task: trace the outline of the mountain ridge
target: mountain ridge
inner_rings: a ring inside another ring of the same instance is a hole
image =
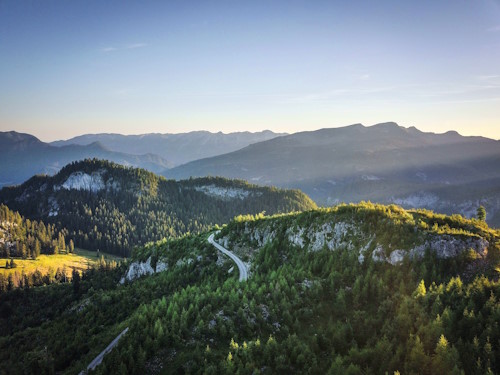
[[[488,222],[500,226],[500,170],[496,167],[500,162],[500,141],[479,137],[464,137],[455,132],[437,134],[423,132],[415,128],[404,128],[392,122],[366,127],[360,124],[339,128],[329,128],[293,134],[253,144],[235,152],[195,161],[173,168],[161,173],[170,178],[186,178],[190,176],[216,175],[283,187],[301,189],[321,205],[368,200],[384,203],[394,203],[398,200],[404,201],[413,196],[432,196],[436,204],[427,204],[429,200],[422,199],[420,203],[424,208],[433,209],[446,213],[460,213],[470,217],[479,204],[484,203],[489,213]],[[465,188],[470,188],[469,194],[459,199]],[[411,209],[419,206],[404,205]]]
[[[257,186],[246,182],[221,178],[202,178],[176,182],[142,169],[130,168],[103,160],[88,159],[66,165],[54,176],[34,176],[22,185],[0,189],[0,201],[31,220],[42,220],[68,230],[68,236],[74,239],[76,246],[84,248],[97,248],[107,252],[123,255],[128,255],[134,246],[166,237],[175,237],[190,232],[196,233],[207,229],[216,224],[222,224],[241,213],[258,213],[262,211],[273,213],[308,209],[316,207],[313,201],[300,191]]]
[[[71,162],[87,158],[98,157],[129,166],[143,167],[158,172],[172,166],[170,162],[157,155],[146,153],[142,155],[134,155],[126,153],[111,151],[100,142],[95,142],[88,145],[75,145],[59,147],[52,146],[29,134],[11,131],[9,132],[0,132],[0,146],[3,150],[0,154],[0,186],[19,184],[36,174],[52,174],[56,172],[63,166]]]
[[[219,132],[215,133],[203,130],[184,133],[149,133],[134,135],[125,135],[117,133],[105,133],[85,134],[65,140],[51,142],[50,144],[58,147],[73,144],[85,145],[98,140],[109,149],[115,151],[124,151],[135,154],[150,152],[157,154],[177,165],[198,159],[234,151],[253,143],[285,135],[287,133],[275,133],[269,130],[254,132],[249,131],[225,133]]]

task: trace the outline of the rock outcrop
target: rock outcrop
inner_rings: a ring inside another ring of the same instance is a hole
[[[481,256],[485,256],[489,245],[488,241],[483,238],[476,236],[450,235],[426,233],[412,248],[391,250],[391,246],[379,243],[375,235],[363,232],[361,223],[349,221],[327,222],[319,224],[313,222],[308,226],[302,226],[296,225],[288,227],[285,231],[285,238],[291,245],[302,248],[306,248],[310,251],[318,251],[325,248],[332,251],[339,249],[347,249],[358,252],[358,259],[360,263],[364,262],[367,256],[371,256],[371,259],[377,262],[386,262],[392,265],[402,264],[405,255],[411,259],[423,257],[427,249],[435,253],[438,258],[447,258],[454,257],[467,250],[471,249]],[[246,223],[240,237],[233,234],[224,236],[218,240],[224,247],[237,248],[244,248],[250,245],[260,248],[274,240],[280,232],[279,227],[271,221],[263,225],[255,225],[255,223]]]
[[[164,260],[159,260],[156,265],[154,269],[151,264],[152,259],[151,256],[144,262],[138,262],[138,261],[131,263],[125,276],[120,280],[120,284],[122,284],[126,281],[132,281],[145,275],[150,275],[155,273],[162,272],[168,270],[168,265]]]
[[[447,235],[441,235],[439,236],[435,235],[428,239],[425,243],[410,250],[410,257],[421,257],[425,254],[425,250],[429,249],[433,252],[435,252],[438,258],[448,258],[457,256],[463,251],[471,249],[483,257],[487,252],[489,244],[485,239],[478,237],[472,237],[464,238]]]
[[[432,235],[422,244],[414,247],[408,250],[397,249],[392,251],[387,257],[386,252],[382,246],[378,244],[372,253],[372,260],[380,262],[384,261],[394,265],[401,264],[405,255],[408,255],[410,259],[421,258],[424,256],[427,249],[436,254],[437,258],[444,259],[458,256],[463,252],[470,249],[474,250],[478,254],[483,257],[487,254],[487,250],[489,245],[488,241],[480,237],[472,237],[464,238],[447,235]]]

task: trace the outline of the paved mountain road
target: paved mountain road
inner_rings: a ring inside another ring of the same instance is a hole
[[[121,337],[127,332],[129,328],[127,327],[105,348],[88,366],[86,370],[82,371],[79,375],[85,374],[90,370],[94,370],[102,361],[105,355],[111,351],[118,343]]]
[[[232,259],[236,264],[239,270],[239,281],[246,281],[248,278],[248,269],[245,263],[237,256],[234,253],[215,242],[213,233],[208,238],[208,242],[218,249],[220,251]],[[89,370],[94,370],[102,361],[105,355],[111,351],[118,343],[121,337],[128,331],[128,327],[123,331],[110,343],[106,349],[101,352],[88,366],[86,370],[80,372],[80,375],[85,373]]]
[[[215,242],[214,238],[214,234],[211,234],[208,238],[208,242],[214,246],[220,251],[231,258],[236,264],[238,267],[240,276],[239,277],[239,281],[244,281],[248,279],[248,269],[245,263],[237,256],[234,253]]]

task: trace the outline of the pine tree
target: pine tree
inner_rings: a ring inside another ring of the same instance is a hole
[[[37,259],[39,256],[41,252],[41,245],[39,240],[37,239],[36,238],[34,249],[32,254],[33,258],[33,259]]]
[[[66,247],[64,235],[60,232],[59,231],[58,240],[58,248],[60,252],[66,250]]]
[[[415,297],[425,297],[426,293],[426,289],[425,285],[424,280],[421,280],[415,292],[414,293]]]
[[[7,284],[7,290],[13,290],[15,286],[14,284],[13,275],[11,274],[8,275]]]
[[[481,221],[485,221],[486,219],[486,212],[485,207],[481,205],[477,209],[477,216],[476,214],[477,219]]]
[[[459,373],[457,366],[457,364],[459,361],[459,356],[457,350],[451,346],[445,336],[441,335],[436,346],[434,359],[433,357],[432,362],[432,368],[435,373],[446,374],[450,374]]]
[[[72,278],[73,290],[75,295],[78,295],[80,291],[80,278],[81,280],[80,274],[74,267],[72,273]]]
[[[63,282],[64,277],[62,272],[60,268],[58,267],[57,269],[54,277],[56,281],[60,283]]]

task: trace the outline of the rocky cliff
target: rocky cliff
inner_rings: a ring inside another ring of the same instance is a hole
[[[336,208],[295,215],[291,215],[237,223],[232,223],[219,234],[218,241],[226,247],[234,249],[241,254],[253,254],[267,244],[277,241],[293,250],[298,248],[313,252],[325,249],[332,251],[340,249],[348,249],[356,252],[361,263],[368,257],[377,262],[385,262],[395,265],[402,263],[405,257],[411,259],[423,257],[427,251],[434,253],[437,258],[444,259],[458,256],[465,251],[473,250],[482,259],[488,254],[488,248],[498,241],[498,232],[490,229],[483,223],[473,220],[469,220],[456,215],[452,217],[434,214],[427,211],[406,211],[396,206],[362,205],[343,205]]]

